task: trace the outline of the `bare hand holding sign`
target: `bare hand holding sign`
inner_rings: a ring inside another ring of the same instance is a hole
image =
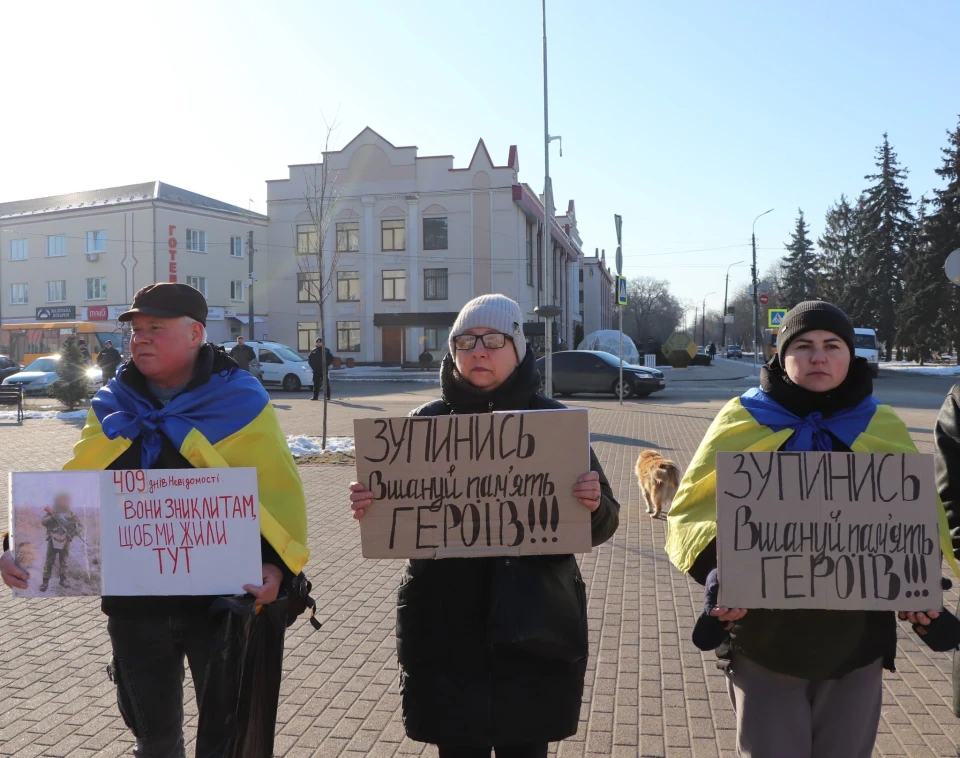
[[[792,608],[855,610],[912,610],[939,609],[942,604],[937,503],[932,456],[915,454],[798,452],[794,453],[717,453],[717,515],[720,606],[727,609]]]
[[[581,473],[589,470],[589,437],[587,411],[579,409],[463,415],[355,420],[358,483],[351,487],[352,508],[363,513],[361,536],[363,555],[370,558],[429,558],[586,552],[591,549],[590,514],[599,504],[599,476]]]

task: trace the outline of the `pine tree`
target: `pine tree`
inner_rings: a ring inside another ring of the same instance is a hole
[[[813,241],[809,237],[809,228],[805,221],[802,209],[798,209],[799,214],[790,241],[784,245],[788,253],[784,262],[783,283],[784,307],[792,307],[802,301],[816,299],[818,295],[817,283],[818,257],[814,251]]]
[[[842,194],[840,200],[826,212],[825,231],[818,240],[821,268],[819,291],[822,298],[838,306],[850,315],[854,309],[854,291],[856,283],[858,244],[858,227],[859,221],[855,205],[851,205],[846,196]]]
[[[921,365],[933,353],[939,351],[945,341],[940,319],[944,304],[944,279],[942,258],[929,240],[929,225],[926,213],[927,199],[921,197],[916,225],[906,251],[903,272],[903,301],[898,311],[899,329],[896,336],[898,344],[910,347]]]
[[[933,210],[928,221],[928,232],[930,243],[936,254],[941,266],[947,257],[953,250],[960,249],[960,124],[953,132],[948,131],[948,145],[941,150],[943,156],[943,164],[935,172],[946,182],[946,187],[934,191]],[[944,311],[942,321],[945,332],[945,339],[954,344],[960,342],[960,288],[948,282],[944,275]]]
[[[863,246],[861,271],[864,287],[861,291],[866,298],[859,321],[865,326],[873,326],[877,331],[879,341],[886,343],[886,355],[890,358],[897,329],[897,312],[903,297],[902,273],[905,253],[914,225],[909,191],[905,185],[907,170],[899,166],[896,154],[889,144],[888,135],[884,132],[882,145],[877,148],[876,165],[880,173],[864,176],[875,183],[865,191],[862,222]],[[862,316],[873,315],[873,323],[862,322]]]
[[[51,393],[54,397],[70,409],[74,409],[79,404],[86,399],[90,384],[86,373],[88,369],[86,362],[78,346],[74,335],[69,335],[64,341],[61,347],[57,370],[58,380],[53,386]]]

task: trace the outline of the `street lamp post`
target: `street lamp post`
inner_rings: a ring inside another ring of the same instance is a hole
[[[706,297],[712,294],[715,294],[715,292],[711,292],[706,294],[703,299],[703,304],[702,308],[701,321],[702,326],[701,329],[701,340],[706,353],[705,330],[705,303]],[[694,328],[695,330],[695,323]]]
[[[757,265],[755,227],[756,222],[759,218],[772,212],[774,209],[772,208],[756,216],[753,222],[751,239],[752,243],[752,275],[753,297],[753,325],[754,347],[754,368],[757,368],[760,341],[758,337],[758,326],[759,328],[758,313],[759,306],[758,299],[758,288]]]
[[[725,349],[726,345],[725,340],[726,323],[728,303],[728,293],[729,277],[730,267],[744,263],[744,261],[739,261],[729,265],[727,269],[725,283],[724,305],[723,312],[723,320],[722,331],[721,348]]]
[[[543,76],[544,98],[544,138],[545,160],[543,256],[543,264],[541,274],[543,285],[543,300],[548,302],[541,303],[534,309],[537,316],[545,320],[545,371],[543,393],[546,397],[552,397],[552,360],[553,320],[561,313],[561,309],[553,302],[554,297],[551,288],[553,268],[552,253],[550,247],[552,219],[552,189],[549,170],[549,148],[551,140],[562,139],[558,136],[550,137],[548,125],[548,100],[546,16],[546,0],[542,0],[543,38]]]

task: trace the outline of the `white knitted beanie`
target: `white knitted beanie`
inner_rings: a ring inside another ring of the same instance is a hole
[[[519,363],[523,361],[526,351],[526,342],[522,327],[522,316],[519,305],[513,300],[501,294],[487,294],[475,298],[463,306],[450,332],[449,345],[451,354],[455,353],[454,338],[473,328],[491,328],[512,337]]]

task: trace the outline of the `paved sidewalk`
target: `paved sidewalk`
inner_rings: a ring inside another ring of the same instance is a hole
[[[632,466],[640,450],[655,446],[685,467],[724,397],[730,397],[740,382],[728,377],[717,389],[692,381],[641,401],[577,398],[577,404],[590,407],[593,443],[623,507],[620,529],[611,541],[581,558],[588,589],[591,654],[579,734],[551,750],[559,756],[733,756],[733,714],[711,656],[700,655],[688,640],[701,601],[699,588],[671,568],[663,552],[665,521],[651,520],[642,512]],[[303,621],[288,635],[276,754],[293,757],[437,755],[433,748],[406,740],[399,717],[393,612],[400,562],[363,560],[356,525],[346,514],[344,491],[354,472],[350,466],[304,466],[301,472],[308,495],[312,557],[309,566],[325,627],[317,634]],[[113,687],[104,673],[110,656],[105,624],[95,600],[22,601],[0,591],[0,756],[107,756],[129,754],[133,743],[119,716]],[[950,712],[950,657],[926,651],[902,628],[897,674],[885,674],[883,721],[875,756],[958,756],[960,722]],[[66,460],[79,432],[75,422],[35,420],[20,426],[0,423],[0,471],[56,469]],[[329,434],[351,435],[353,417],[402,413],[436,395],[435,386],[357,385],[330,404]],[[274,400],[287,434],[318,434],[321,403],[279,393]],[[911,409],[908,421],[922,450],[929,453],[935,411]],[[196,727],[196,711],[192,695],[187,693],[188,737]],[[6,487],[0,491],[0,523],[7,523]]]

